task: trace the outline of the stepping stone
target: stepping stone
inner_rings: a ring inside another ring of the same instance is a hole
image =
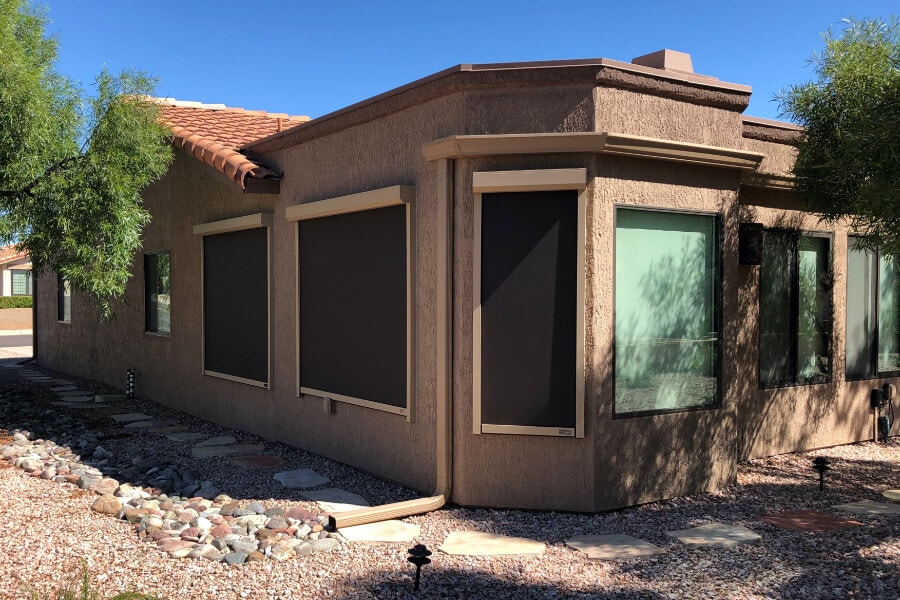
[[[546,548],[543,543],[525,538],[504,536],[485,532],[464,531],[450,533],[440,548],[444,553],[453,555],[482,556],[520,554],[543,554]]]
[[[207,458],[225,456],[237,454],[251,454],[261,452],[265,449],[264,444],[248,444],[244,445],[216,446],[193,448],[192,455],[195,458]]]
[[[849,512],[859,515],[877,515],[900,514],[900,505],[874,502],[869,500],[865,500],[857,502],[832,506],[832,508]]]
[[[128,423],[124,425],[124,428],[150,428],[154,425],[149,421],[136,421],[134,422]]]
[[[357,494],[338,488],[327,488],[327,489],[305,492],[301,494],[302,497],[309,500],[316,501],[318,505],[323,511],[331,513],[345,512],[370,506],[367,500]]]
[[[666,532],[667,536],[679,539],[683,544],[704,546],[715,545],[729,547],[756,542],[761,536],[742,526],[719,523],[712,523],[705,525],[684,530]]]
[[[76,390],[70,390],[56,393],[59,397],[63,398],[74,397],[82,397],[89,394],[89,392],[75,389]],[[92,401],[95,398],[91,397]]]
[[[75,382],[63,379],[51,379],[50,381],[54,383],[56,383],[63,386],[74,386]]]
[[[338,530],[348,541],[362,543],[382,543],[399,542],[408,543],[420,535],[420,526],[403,522],[398,520],[389,520],[379,522],[343,528]]]
[[[169,440],[179,442],[185,442],[192,441],[201,440],[208,437],[206,434],[194,432],[174,432],[166,436]]]
[[[74,385],[64,385],[50,388],[50,391],[57,392],[78,391],[78,388]],[[52,382],[54,380],[48,380],[48,382]]]
[[[153,433],[164,434],[172,434],[176,433],[187,432],[188,428],[182,425],[171,425],[169,426],[165,426],[155,427],[147,430]]]
[[[118,402],[127,400],[127,396],[123,394],[96,394],[95,398],[97,402]]]
[[[195,445],[195,447],[216,446],[224,446],[228,445],[233,444],[238,440],[232,436],[218,436],[206,440]]]
[[[112,419],[118,422],[129,422],[134,421],[149,420],[154,418],[150,415],[148,415],[141,413],[126,413],[122,414],[110,415]]]
[[[84,403],[64,401],[60,401],[58,402],[51,402],[51,406],[52,405],[69,408],[90,409],[95,409],[108,407],[110,405],[91,403]]]
[[[90,403],[94,402],[94,396],[65,396],[63,401],[70,403],[74,402],[77,403]]]
[[[619,560],[643,557],[653,555],[666,553],[666,550],[648,542],[625,534],[608,534],[606,535],[583,535],[575,536],[566,541],[566,545],[587,555],[590,559],[611,560]]]
[[[798,531],[823,532],[829,532],[844,531],[864,524],[857,521],[839,518],[819,512],[810,510],[800,510],[796,511],[787,511],[774,515],[762,516],[759,520],[773,525],[782,529]]]
[[[900,489],[896,490],[886,490],[882,493],[885,498],[896,501],[900,502]]]
[[[286,462],[282,457],[275,455],[251,455],[249,456],[240,456],[231,458],[229,462],[234,465],[243,467],[263,470],[267,469],[280,468],[284,466]]]
[[[330,480],[309,469],[297,469],[295,470],[281,472],[274,475],[274,479],[280,482],[283,487],[292,488],[311,488],[328,483]]]

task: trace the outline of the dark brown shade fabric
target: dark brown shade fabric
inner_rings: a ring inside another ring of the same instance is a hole
[[[262,227],[242,231],[204,236],[204,341],[206,370],[268,384],[268,301],[268,250],[267,228]]]
[[[576,190],[547,192],[501,193],[484,194],[482,198],[481,306],[482,323],[481,360],[482,373],[481,384],[482,420],[483,424],[572,428],[576,427],[576,400],[577,262],[578,203]]]
[[[388,207],[302,221],[299,225],[299,263],[300,379],[303,387],[402,408],[407,406],[407,288],[406,205]]]

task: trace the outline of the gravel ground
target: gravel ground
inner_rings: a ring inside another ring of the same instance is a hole
[[[0,309],[0,330],[9,330],[32,329],[32,308],[9,308],[7,309]]]
[[[95,586],[106,595],[132,589],[170,599],[305,598],[721,598],[900,598],[900,516],[854,517],[865,525],[840,533],[809,533],[782,530],[757,520],[759,516],[785,510],[814,509],[852,517],[829,509],[830,505],[866,499],[882,501],[881,490],[900,487],[900,439],[886,444],[864,443],[753,461],[741,465],[737,485],[728,489],[600,515],[451,508],[407,519],[423,528],[418,541],[434,549],[433,564],[424,568],[422,593],[411,592],[413,569],[406,561],[407,544],[345,545],[334,551],[282,562],[268,561],[236,566],[200,560],[173,559],[140,540],[129,524],[90,511],[95,495],[72,486],[36,479],[0,460],[0,598],[27,598],[29,589],[46,593],[66,582],[86,563]],[[112,451],[181,462],[187,468],[196,469],[237,500],[314,508],[270,479],[273,472],[240,469],[220,459],[196,460],[184,455],[185,446],[151,433],[138,431],[102,442]],[[415,497],[415,492],[304,451],[271,442],[266,448],[286,458],[289,468],[308,467],[332,479],[333,485],[361,494],[374,503]],[[464,557],[445,555],[436,550],[449,532],[470,529],[529,537],[549,544],[542,556]],[[662,546],[669,554],[622,562],[593,561],[563,545],[572,534],[626,533]],[[744,525],[763,536],[759,543],[730,549],[686,547],[664,533],[715,521]],[[189,424],[192,430],[216,435],[231,434],[243,442],[257,441],[253,436],[196,420],[151,402],[133,401],[121,406]],[[7,369],[0,369],[0,392],[18,386],[34,405],[52,400],[45,387],[23,381]],[[819,492],[810,459],[821,454],[832,461],[825,492]],[[92,415],[93,427],[121,433],[104,415]],[[40,430],[32,425],[33,434],[52,439],[52,418]],[[6,437],[20,423],[0,423],[0,440]],[[93,382],[77,380],[82,389],[110,391]]]

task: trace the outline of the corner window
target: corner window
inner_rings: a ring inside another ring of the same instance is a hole
[[[850,237],[848,241],[847,298],[846,363],[847,379],[860,379],[883,376],[896,376],[900,371],[900,276],[898,270],[897,257],[862,248],[860,238]]]
[[[145,301],[145,332],[170,333],[170,301],[171,283],[170,252],[159,252],[144,255]]]
[[[298,393],[316,396],[405,416],[412,421],[413,357],[412,345],[414,338],[413,302],[412,203],[416,194],[412,186],[394,186],[352,195],[306,203],[288,208],[285,214],[289,220],[297,221],[298,309]]]
[[[270,231],[273,219],[271,214],[257,214],[194,226],[194,234],[202,237],[203,374],[210,376],[268,389],[270,382],[270,326],[271,244]]]
[[[720,343],[719,221],[716,215],[665,212],[619,207],[616,212],[615,275],[615,415],[633,415],[711,407],[719,405]]]
[[[11,293],[15,296],[26,296],[32,294],[32,273],[28,270],[11,270]]]
[[[830,265],[830,239],[825,237],[804,236],[795,231],[766,230],[760,272],[759,305],[759,381],[761,387],[822,383],[830,380],[832,356],[832,277]]]
[[[71,323],[71,289],[70,282],[58,273],[57,281],[58,321],[66,323]]]

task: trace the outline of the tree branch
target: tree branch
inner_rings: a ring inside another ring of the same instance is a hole
[[[28,196],[33,197],[32,191],[40,182],[53,173],[63,169],[83,157],[84,153],[79,155],[71,156],[61,160],[47,168],[43,173],[31,181],[30,183],[20,190],[0,190],[0,197],[9,198],[24,194]]]

